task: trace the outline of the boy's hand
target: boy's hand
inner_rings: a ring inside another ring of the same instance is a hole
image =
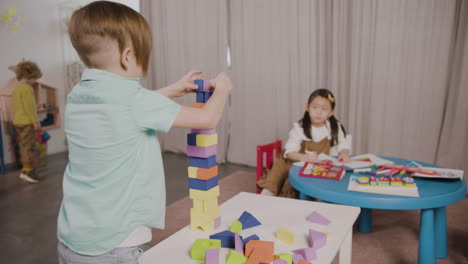
[[[160,93],[172,98],[173,97],[179,97],[187,94],[188,93],[193,93],[198,87],[198,86],[194,84],[194,80],[201,79],[202,79],[199,75],[203,72],[199,71],[192,71],[190,72],[189,72],[185,75],[178,81],[166,87],[157,90],[160,92]]]
[[[217,91],[224,91],[228,93],[232,90],[232,83],[229,77],[226,72],[222,72],[218,74],[215,79],[211,81],[215,89],[215,93]]]

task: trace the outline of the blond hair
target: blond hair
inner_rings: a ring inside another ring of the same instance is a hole
[[[42,73],[40,69],[37,65],[37,64],[31,61],[22,61],[17,64],[17,65],[13,67],[13,69],[16,75],[16,77],[18,81],[24,79],[38,79],[42,77]]]
[[[106,50],[106,38],[117,42],[121,54],[126,47],[132,47],[135,55],[137,64],[141,66],[144,73],[147,73],[152,43],[151,34],[149,26],[144,18],[139,13],[128,7],[122,4],[106,1],[96,1],[85,6],[75,11],[70,20],[68,28],[69,35],[73,46],[78,53],[82,61],[89,67],[101,67],[102,62],[92,57]]]

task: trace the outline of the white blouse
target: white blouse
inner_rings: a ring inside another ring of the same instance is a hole
[[[286,154],[293,152],[299,152],[300,150],[302,141],[312,141],[307,137],[305,135],[303,129],[299,123],[295,122],[292,129],[290,130],[288,139],[286,142],[285,147],[284,158],[286,158]],[[347,149],[351,151],[351,139],[350,135],[345,136],[340,124],[338,123],[339,127],[338,132],[338,140],[337,145],[330,148],[330,155],[334,156],[339,154],[343,149]],[[313,142],[318,142],[326,138],[331,139],[331,133],[330,124],[328,120],[327,120],[324,126],[318,128],[313,126],[311,131]]]

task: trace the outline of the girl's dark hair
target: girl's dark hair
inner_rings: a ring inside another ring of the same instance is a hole
[[[336,100],[333,94],[327,89],[317,89],[309,96],[307,104],[309,105],[314,98],[318,96],[322,97],[326,99],[330,102],[332,109],[335,109]],[[328,119],[330,123],[331,133],[331,146],[334,146],[338,144],[338,123],[346,137],[346,132],[343,126],[337,120],[333,114]],[[305,111],[303,117],[299,122],[303,129],[305,135],[312,140],[311,127],[312,123],[308,111]]]

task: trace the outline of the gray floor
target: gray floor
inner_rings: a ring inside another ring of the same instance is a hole
[[[67,154],[54,154],[47,158],[47,167],[42,173],[44,180],[38,184],[28,184],[18,179],[19,171],[12,171],[0,176],[0,263],[29,264],[51,264],[58,263],[56,256],[56,220],[62,197],[62,177],[67,161]],[[188,159],[184,154],[164,153],[163,157],[166,175],[167,205],[188,195],[187,171]],[[219,172],[220,178],[239,170],[254,171],[254,168],[229,163],[220,165]]]

